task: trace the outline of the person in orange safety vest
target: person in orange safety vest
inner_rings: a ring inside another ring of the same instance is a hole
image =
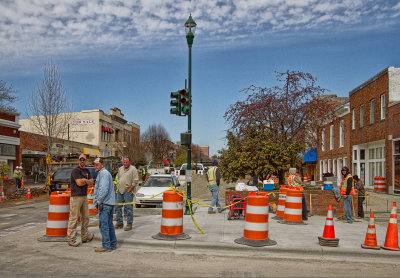
[[[354,180],[352,176],[349,172],[349,168],[346,166],[344,166],[341,171],[342,177],[340,192],[340,193],[343,197],[344,198],[343,203],[346,215],[347,223],[353,223],[351,207],[352,198],[354,193],[355,193],[354,184]]]

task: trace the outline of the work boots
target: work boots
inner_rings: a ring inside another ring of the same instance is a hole
[[[123,228],[123,224],[116,223],[114,227],[116,229],[122,229]]]
[[[133,230],[132,229],[132,224],[127,224],[127,225],[124,230],[125,231]]]

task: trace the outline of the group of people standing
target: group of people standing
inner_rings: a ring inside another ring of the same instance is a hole
[[[71,187],[70,212],[67,235],[69,246],[78,246],[82,243],[90,242],[94,238],[94,234],[88,232],[89,214],[87,195],[87,187],[95,184],[93,205],[98,209],[99,217],[99,229],[102,236],[102,246],[94,250],[97,252],[108,252],[117,248],[117,240],[114,229],[123,228],[123,222],[122,211],[123,209],[127,224],[125,231],[132,230],[133,216],[133,195],[138,183],[138,174],[136,168],[132,165],[129,156],[123,157],[123,166],[118,169],[116,189],[114,185],[113,179],[110,173],[104,166],[104,162],[102,158],[96,158],[93,163],[96,172],[98,173],[95,182],[86,166],[87,160],[86,155],[81,154],[78,159],[79,165],[71,172]],[[81,242],[77,240],[77,231],[76,231],[79,213],[81,217]],[[116,223],[114,228],[113,221],[113,214],[116,206]],[[123,205],[120,203],[129,203]]]

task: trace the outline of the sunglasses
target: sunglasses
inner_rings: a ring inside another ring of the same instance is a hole
[[[86,161],[86,159],[85,158],[81,158],[78,160],[82,161]]]

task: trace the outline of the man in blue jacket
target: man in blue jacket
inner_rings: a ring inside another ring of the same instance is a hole
[[[94,195],[94,205],[98,208],[99,214],[99,226],[100,232],[102,236],[102,247],[95,249],[95,252],[108,252],[116,249],[117,241],[114,228],[113,221],[113,212],[115,204],[115,196],[113,184],[113,180],[111,175],[104,167],[104,162],[102,158],[95,158],[94,165],[95,169],[98,173],[95,184]]]

